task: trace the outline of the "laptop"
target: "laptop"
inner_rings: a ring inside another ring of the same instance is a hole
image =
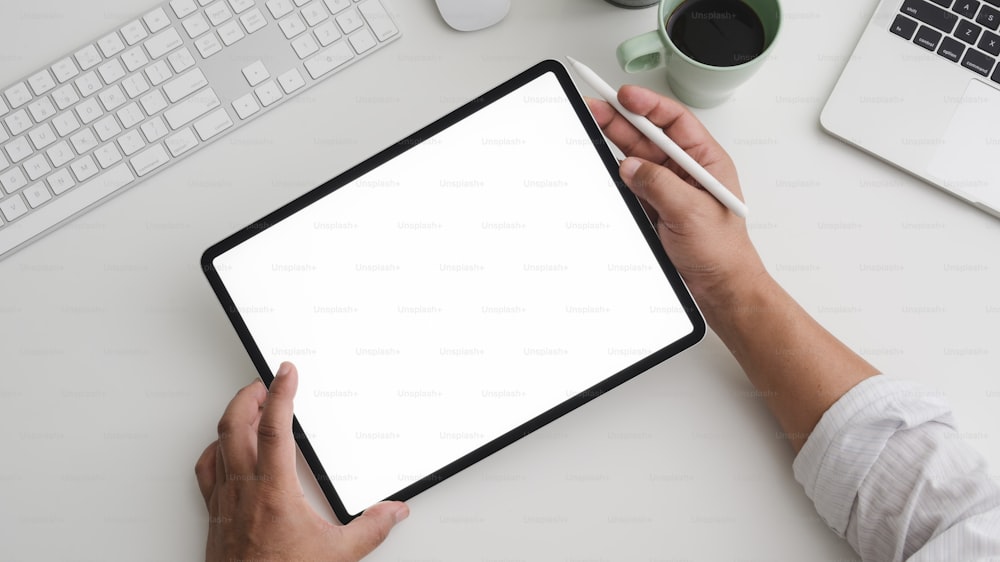
[[[821,124],[829,133],[930,183],[1000,218],[1000,64],[1000,0],[881,0],[821,114]]]

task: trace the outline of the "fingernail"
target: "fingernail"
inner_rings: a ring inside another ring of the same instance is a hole
[[[641,164],[641,163],[637,158],[628,157],[620,163],[620,174],[625,181],[630,181]]]
[[[393,513],[396,524],[405,519],[409,516],[409,508],[405,503],[401,503],[399,508]]]
[[[279,368],[274,376],[278,377],[288,374],[291,368],[291,364],[287,362],[282,362]]]

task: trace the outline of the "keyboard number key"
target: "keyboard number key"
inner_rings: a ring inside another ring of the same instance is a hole
[[[58,109],[64,110],[73,104],[79,101],[79,97],[72,85],[66,85],[54,91],[52,96]]]
[[[292,14],[292,15],[280,21],[279,26],[286,38],[291,39],[295,37],[306,30],[306,26],[297,14]]]
[[[314,33],[322,47],[325,47],[337,40],[342,36],[339,30],[336,26],[333,21],[327,21],[314,29]]]
[[[329,14],[328,13],[319,0],[316,0],[302,8],[301,12],[307,24],[312,27],[329,18]]]
[[[76,65],[68,58],[63,58],[51,67],[56,78],[59,83],[64,83],[71,78],[77,75],[79,71],[77,69]]]
[[[362,30],[356,33],[355,33],[349,37],[349,41],[356,52],[360,54],[374,47],[377,43],[375,39],[368,30]]]
[[[350,6],[350,0],[324,0],[324,2],[331,13],[335,14],[344,9]]]
[[[47,69],[45,69],[35,74],[28,79],[28,81],[35,95],[41,95],[49,91],[55,87],[55,82],[52,76]]]
[[[56,110],[49,98],[47,96],[37,100],[29,105],[28,109],[35,121],[35,122],[40,123],[55,114]]]
[[[290,0],[267,0],[266,6],[274,18],[279,19],[289,13],[294,9]]]
[[[4,120],[11,134],[16,136],[32,127],[32,121],[25,110],[21,109],[6,117]]]
[[[353,9],[353,8],[335,17],[335,18],[343,33],[348,34],[358,29],[363,26],[363,22],[357,10]]]
[[[19,194],[14,196],[0,201],[0,210],[7,221],[12,221],[24,215],[28,210]]]
[[[319,46],[310,34],[305,34],[292,41],[291,46],[301,60],[313,54],[319,50]]]
[[[21,82],[7,89],[4,93],[7,99],[10,104],[11,108],[15,109],[27,103],[32,99],[32,95],[25,84]]]

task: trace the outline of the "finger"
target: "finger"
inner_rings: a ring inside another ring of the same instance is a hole
[[[664,152],[660,149],[606,101],[587,98],[587,102],[596,122],[610,141],[627,155],[640,157],[653,162],[663,163],[666,159]]]
[[[260,406],[268,394],[261,382],[254,382],[242,388],[230,402],[218,424],[219,449],[224,465],[224,474],[238,477],[245,480],[252,476],[256,460],[257,438],[254,425],[259,415]]]
[[[628,157],[621,163],[620,172],[622,178],[636,196],[648,202],[658,215],[657,226],[665,227],[675,232],[682,227],[688,217],[698,210],[724,211],[725,207],[707,192],[695,188],[680,178],[670,170],[662,166],[634,157]],[[712,204],[718,209],[713,209]]]
[[[262,478],[292,490],[299,486],[296,468],[295,444],[292,431],[293,401],[298,385],[298,371],[292,363],[284,362],[279,368],[270,386],[260,417],[257,436],[258,448],[257,470]]]
[[[203,451],[195,465],[195,472],[200,491],[208,508],[210,499],[215,487],[216,481],[216,458],[218,445],[218,441],[214,441]]]
[[[369,508],[360,516],[343,528],[342,544],[349,554],[349,558],[353,560],[362,558],[379,546],[387,537],[394,526],[409,515],[409,508],[404,502],[380,502]]]

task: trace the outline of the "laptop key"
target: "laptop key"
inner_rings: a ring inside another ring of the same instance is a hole
[[[978,23],[992,30],[996,31],[1000,26],[1000,10],[998,10],[989,6],[983,6],[976,19]]]
[[[977,0],[957,0],[952,8],[953,11],[967,18],[973,19],[981,3]]]
[[[933,2],[946,8],[948,8],[951,6],[952,0],[930,0]]]
[[[958,15],[943,9],[925,0],[904,0],[902,7],[899,9],[902,13],[912,17],[928,25],[947,33],[951,33],[959,19]]]
[[[913,42],[931,51],[935,50],[943,34],[926,26],[921,26],[917,32]]]
[[[911,39],[918,25],[917,22],[898,13],[895,18],[891,27],[891,32],[907,40]]]
[[[964,44],[951,37],[945,37],[937,51],[938,54],[956,63],[960,61],[961,57],[964,52],[965,48]]]
[[[972,22],[965,20],[960,20],[954,34],[957,38],[970,44],[975,44],[979,38],[982,28]]]
[[[961,62],[962,66],[974,71],[983,76],[988,76],[995,63],[995,59],[984,53],[973,48],[969,48]]]
[[[985,31],[978,44],[978,48],[994,56],[1000,56],[1000,36],[989,31]]]

